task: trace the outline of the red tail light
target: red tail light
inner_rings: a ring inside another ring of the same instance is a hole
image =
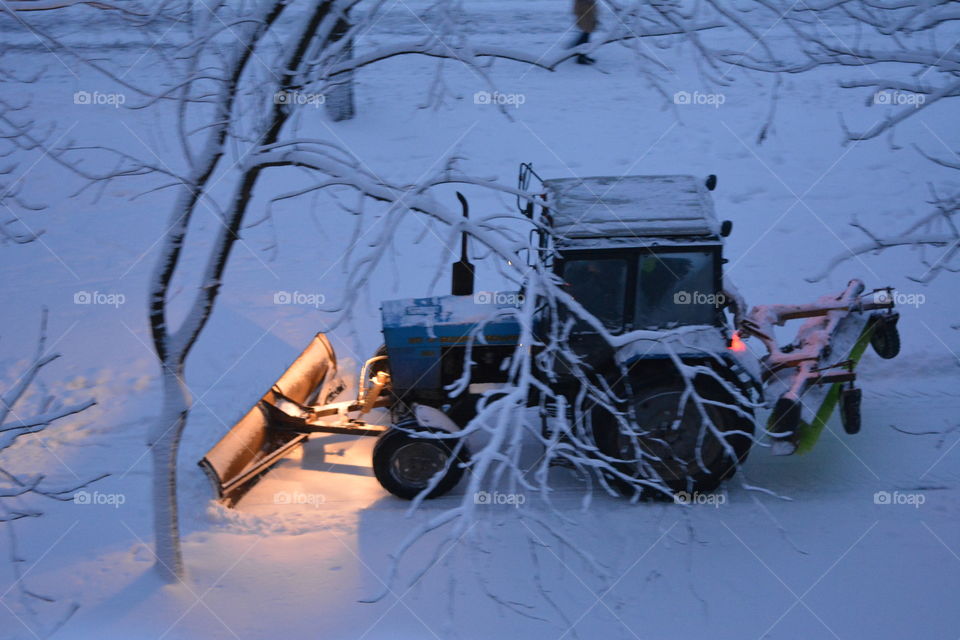
[[[735,352],[741,352],[746,351],[747,347],[744,341],[740,338],[739,333],[735,331],[732,335],[728,349]]]

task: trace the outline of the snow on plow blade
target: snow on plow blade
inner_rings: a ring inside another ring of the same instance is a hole
[[[221,500],[232,505],[254,484],[265,471],[307,438],[308,434],[277,422],[276,404],[291,400],[302,405],[312,404],[324,390],[325,382],[336,376],[336,358],[330,342],[322,333],[318,333],[307,347],[271,388],[228,432],[206,455],[199,464],[212,480]]]

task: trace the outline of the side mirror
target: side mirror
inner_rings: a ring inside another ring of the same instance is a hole
[[[714,174],[709,174],[705,181],[705,186],[707,190],[712,191],[716,189],[717,183],[717,176]]]
[[[720,228],[720,233],[721,237],[726,237],[730,235],[732,231],[733,225],[732,220],[722,220]]]

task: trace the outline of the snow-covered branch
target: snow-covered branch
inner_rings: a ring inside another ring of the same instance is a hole
[[[36,636],[40,629],[47,636],[61,626],[77,610],[77,605],[71,603],[52,623],[48,611],[42,614],[35,608],[36,603],[51,604],[56,602],[53,598],[33,592],[24,581],[25,575],[21,569],[22,559],[19,555],[14,521],[26,518],[40,518],[44,512],[38,507],[36,497],[68,502],[76,491],[104,477],[102,476],[67,486],[47,486],[44,475],[10,471],[15,464],[15,455],[10,450],[18,438],[41,432],[55,422],[88,409],[96,403],[93,399],[62,404],[54,395],[44,393],[37,397],[29,397],[29,391],[42,369],[58,358],[58,354],[47,352],[47,310],[43,309],[39,335],[34,355],[27,366],[9,388],[0,397],[0,523],[4,523],[9,542],[10,559],[14,581],[10,589],[18,594],[22,612],[37,628],[29,630]]]
[[[857,221],[850,223],[867,237],[867,241],[851,247],[830,259],[822,271],[808,278],[811,283],[825,279],[838,265],[859,256],[899,247],[907,247],[919,251],[921,265],[926,268],[921,274],[907,277],[917,283],[928,283],[944,271],[952,272],[960,268],[957,260],[960,247],[960,193],[950,197],[936,198],[930,203],[935,206],[932,211],[912,222],[896,235],[879,235]],[[932,248],[938,250],[931,255]]]
[[[760,71],[798,74],[825,67],[857,70],[858,75],[840,80],[839,87],[851,91],[866,90],[865,101],[868,110],[884,112],[875,123],[863,129],[849,128],[842,113],[841,120],[845,140],[849,142],[868,140],[891,134],[900,126],[931,110],[949,108],[960,95],[960,57],[956,44],[956,26],[960,16],[955,3],[948,0],[887,2],[878,3],[871,0],[835,0],[828,2],[802,3],[786,8],[782,21],[793,33],[799,46],[789,55],[757,57],[722,54],[723,59],[733,65]],[[822,271],[808,279],[815,281],[823,279],[839,265],[855,257],[901,247],[917,249],[924,272],[909,278],[925,284],[943,272],[957,271],[958,237],[957,222],[958,194],[943,196],[935,193],[930,203],[935,209],[908,223],[899,233],[877,233],[854,221],[850,223],[867,237],[866,241],[844,251],[830,260]],[[956,149],[950,149],[953,157],[943,158],[922,149],[917,150],[937,165],[960,170]]]

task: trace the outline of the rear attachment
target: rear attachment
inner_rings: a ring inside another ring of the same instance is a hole
[[[763,359],[763,380],[769,397],[777,397],[768,424],[768,431],[773,439],[772,452],[777,455],[805,453],[813,447],[841,398],[848,401],[845,423],[852,422],[854,408],[859,412],[859,395],[854,387],[856,366],[876,330],[891,336],[897,320],[891,289],[880,289],[864,294],[864,283],[853,279],[844,291],[835,296],[827,296],[807,305],[767,305],[755,307],[741,325],[742,336],[757,336],[769,351]],[[782,348],[775,342],[774,327],[783,325],[790,320],[807,318],[800,328],[793,342]],[[878,351],[882,357],[893,357],[888,349],[886,354]]]
[[[232,506],[267,470],[315,432],[363,435],[379,435],[385,428],[365,423],[358,418],[374,408],[388,406],[388,398],[380,393],[389,382],[389,374],[379,371],[369,386],[364,379],[370,360],[363,366],[357,400],[333,403],[329,402],[342,388],[336,381],[336,357],[328,339],[319,332],[307,347],[271,388],[198,463],[211,479],[222,502]]]

